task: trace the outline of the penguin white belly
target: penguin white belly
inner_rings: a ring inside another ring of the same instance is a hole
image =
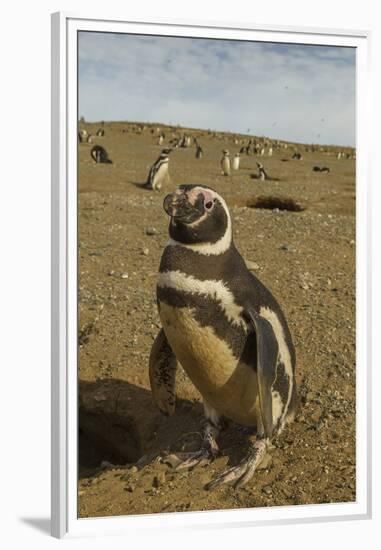
[[[230,172],[230,160],[228,158],[224,158],[222,162],[222,170],[224,174],[229,174]]]
[[[222,339],[217,336],[212,327],[200,325],[194,314],[195,310],[187,307],[174,307],[162,301],[160,307],[161,322],[168,340],[174,353],[193,383],[206,401],[219,413],[239,423],[247,425],[255,425],[258,394],[257,378],[253,367],[237,360],[228,344]]]
[[[167,163],[163,163],[158,169],[154,177],[154,181],[153,185],[155,189],[156,188],[160,189],[162,184],[163,183],[164,183],[167,176],[168,170],[168,165]]]

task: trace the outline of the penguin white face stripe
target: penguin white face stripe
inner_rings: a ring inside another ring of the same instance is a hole
[[[215,192],[208,191],[212,197],[217,199],[223,207],[226,213],[227,219],[227,227],[223,236],[215,243],[201,243],[187,244],[179,242],[172,238],[169,239],[166,246],[181,246],[203,255],[219,255],[224,253],[230,248],[232,240],[232,225],[229,210],[223,198]],[[199,190],[199,192],[204,192],[203,188],[194,188]]]
[[[158,286],[162,288],[171,288],[183,292],[203,295],[217,301],[221,307],[229,321],[233,324],[243,326],[246,330],[246,324],[241,315],[243,308],[236,304],[233,293],[229,290],[225,284],[220,281],[214,280],[199,280],[180,271],[168,271],[159,273]]]
[[[276,313],[267,307],[261,307],[260,311],[260,315],[266,319],[271,325],[274,331],[279,347],[279,359],[284,364],[285,372],[289,379],[288,397],[287,402],[284,407],[284,412],[282,422],[283,422],[288,410],[291,398],[293,385],[293,378],[292,363],[289,349],[287,345],[283,327]],[[277,391],[272,393],[278,393]]]

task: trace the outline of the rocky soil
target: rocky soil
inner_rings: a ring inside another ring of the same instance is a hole
[[[337,158],[335,147],[305,151],[305,146],[290,145],[275,151],[272,157],[241,156],[241,169],[228,177],[220,175],[221,150],[227,147],[232,155],[240,149],[242,136],[195,131],[206,155],[196,160],[194,147],[173,150],[170,157],[170,182],[159,192],[148,191],[139,186],[147,179],[148,169],[172,134],[168,128],[160,127],[167,134],[163,146],[157,146],[156,125],[148,125],[139,133],[135,124],[105,123],[105,137],[93,140],[106,148],[114,164],[97,165],[90,159],[91,144],[79,144],[79,421],[79,516],[84,517],[355,501],[355,467],[355,160]],[[297,379],[302,403],[296,421],[284,430],[250,483],[238,491],[227,485],[208,492],[203,487],[214,475],[243,458],[248,444],[248,433],[230,422],[219,440],[222,453],[212,464],[181,472],[159,459],[163,450],[193,450],[199,447],[202,415],[201,398],[183,371],[178,376],[176,414],[168,419],[160,414],[152,401],[148,377],[148,359],[151,345],[160,327],[155,300],[155,285],[160,257],[167,238],[167,218],[161,206],[165,195],[181,183],[206,183],[224,196],[231,210],[236,245],[258,277],[269,287],[284,309],[297,349]],[[300,211],[282,210],[282,203],[261,201],[267,208],[254,208],[257,199],[289,199],[301,207]],[[261,161],[273,180],[262,182],[250,176],[257,173],[256,162]],[[329,166],[330,173],[312,172],[314,165]],[[295,147],[303,154],[302,160],[291,160]],[[81,126],[94,133],[99,125],[85,124]]]

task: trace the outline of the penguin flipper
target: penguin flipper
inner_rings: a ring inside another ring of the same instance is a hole
[[[265,438],[271,438],[275,427],[273,422],[272,403],[272,386],[276,377],[276,371],[279,349],[278,342],[271,324],[265,318],[260,316],[254,309],[249,307],[246,312],[255,330],[257,345],[257,372],[259,396],[259,402]]]
[[[156,338],[152,346],[149,361],[149,378],[154,401],[162,413],[168,416],[173,414],[175,410],[175,388],[177,364],[177,360],[168,342],[163,329],[161,329]]]

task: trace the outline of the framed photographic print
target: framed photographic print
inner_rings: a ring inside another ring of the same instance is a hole
[[[367,108],[369,32],[358,31],[268,27],[231,23],[224,26],[207,22],[110,20],[60,13],[52,15],[53,171],[52,175],[53,297],[52,326],[52,531],[55,536],[124,532],[133,527],[235,525],[368,518],[371,512],[369,319],[370,273],[367,133],[369,121]]]

